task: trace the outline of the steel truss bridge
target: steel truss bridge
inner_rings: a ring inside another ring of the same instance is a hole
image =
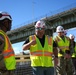
[[[67,10],[63,12],[61,12],[57,14],[47,17],[45,17],[41,18],[45,21],[46,21],[46,34],[51,35],[52,35],[53,32],[55,32],[56,27],[60,25],[61,25],[65,28],[63,29],[68,29],[76,27],[76,8],[72,8],[72,9]],[[35,29],[34,26],[36,22],[35,20],[35,22],[28,24],[24,26],[20,27],[16,29],[10,30],[12,31],[7,32],[7,34],[9,37],[13,45],[14,42],[15,43],[23,41],[30,35],[33,35],[35,33]]]

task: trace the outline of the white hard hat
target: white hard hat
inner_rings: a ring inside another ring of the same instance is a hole
[[[71,39],[75,39],[75,36],[72,34],[70,34],[69,37]]]
[[[11,16],[6,12],[0,11],[0,20],[2,20],[7,19],[12,20]]]
[[[56,29],[56,32],[64,32],[64,28],[62,26],[58,26]]]
[[[41,20],[37,21],[37,22],[35,26],[35,28],[45,28],[45,22]]]

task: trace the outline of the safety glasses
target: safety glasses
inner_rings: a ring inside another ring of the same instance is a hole
[[[45,30],[45,28],[36,28],[36,30],[40,31],[41,30]]]

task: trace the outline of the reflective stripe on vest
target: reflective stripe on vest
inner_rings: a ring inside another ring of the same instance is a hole
[[[52,57],[53,53],[52,52],[44,51],[43,53],[41,49],[41,51],[39,50],[40,51],[31,52],[31,55],[38,56],[47,56]]]
[[[59,46],[60,49],[65,50],[63,49],[69,50],[68,47],[70,46]]]
[[[3,53],[4,58],[7,58],[11,56],[14,56],[14,51],[12,50],[5,50]]]
[[[48,36],[46,36],[48,41],[48,45],[52,45],[52,38]]]

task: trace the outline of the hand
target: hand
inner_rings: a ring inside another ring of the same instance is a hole
[[[30,45],[35,45],[36,44],[36,40],[32,40],[30,43],[32,44]]]

